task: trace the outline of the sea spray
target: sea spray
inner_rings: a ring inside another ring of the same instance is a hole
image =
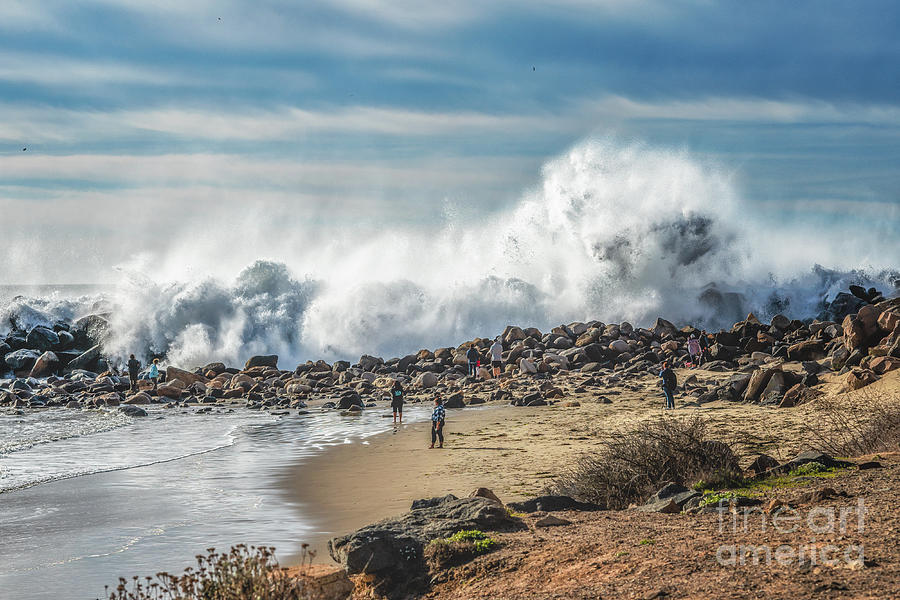
[[[726,326],[753,310],[763,319],[781,311],[795,318],[815,317],[827,302],[851,283],[882,288],[887,294],[896,290],[900,249],[893,245],[874,250],[864,231],[852,240],[845,234],[830,252],[827,231],[812,235],[806,230],[766,220],[739,197],[733,173],[683,152],[606,139],[585,141],[543,167],[541,186],[525,193],[517,204],[474,223],[454,220],[438,230],[413,230],[394,225],[384,233],[354,238],[351,234],[327,244],[310,242],[301,254],[254,262],[230,282],[210,277],[168,281],[152,269],[123,269],[123,282],[112,292],[76,298],[19,298],[2,308],[2,325],[42,324],[100,311],[108,313],[113,332],[104,347],[113,356],[165,354],[172,363],[189,367],[220,359],[233,365],[257,353],[278,353],[286,366],[309,358],[354,359],[363,353],[399,355],[497,333],[510,323],[547,328],[566,321],[593,319],[649,324],[656,316],[713,327]],[[834,269],[817,265],[830,260]]]

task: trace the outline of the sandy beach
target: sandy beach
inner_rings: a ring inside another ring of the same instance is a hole
[[[627,428],[640,421],[665,415],[655,377],[647,376],[622,388],[611,389],[602,394],[574,393],[561,403],[542,407],[513,407],[501,403],[447,410],[446,443],[443,449],[429,449],[430,423],[421,422],[394,427],[392,431],[355,443],[337,446],[293,468],[283,479],[284,492],[291,495],[296,506],[315,523],[311,538],[303,540],[318,552],[315,560],[328,562],[327,541],[381,519],[404,513],[414,499],[452,494],[463,497],[479,487],[489,487],[505,501],[514,501],[538,495],[554,476],[564,471],[578,456],[602,445],[604,436]],[[763,451],[784,460],[801,448],[807,410],[804,406],[789,410],[736,403],[714,402],[698,406],[689,395],[678,398],[675,418],[701,411],[718,437],[746,455]],[[724,380],[731,374],[696,370],[679,372],[680,378],[694,373],[701,382]],[[583,376],[575,374],[554,381],[567,390],[575,389]],[[373,409],[387,413],[389,407]]]

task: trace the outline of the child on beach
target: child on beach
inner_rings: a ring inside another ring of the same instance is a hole
[[[148,374],[149,378],[153,383],[153,389],[156,390],[157,388],[160,375],[158,366],[159,362],[159,358],[154,358],[152,363]]]
[[[402,425],[402,413],[404,401],[404,394],[402,386],[399,380],[396,379],[390,391],[392,412],[393,412],[393,421],[395,424],[399,421]]]
[[[432,416],[431,443],[430,448],[434,449],[436,440],[440,440],[439,448],[443,448],[444,439],[443,434],[443,429],[445,421],[445,409],[443,405],[443,398],[438,394],[434,399],[435,405]]]

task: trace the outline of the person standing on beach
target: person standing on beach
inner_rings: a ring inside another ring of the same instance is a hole
[[[468,372],[473,381],[477,380],[477,373],[478,363],[480,359],[480,354],[474,344],[470,344],[466,356],[468,363]]]
[[[501,375],[502,356],[503,348],[499,335],[490,348],[493,372],[493,377],[497,378]]]
[[[399,418],[399,423],[402,424],[402,413],[404,401],[404,393],[401,382],[396,379],[390,391],[391,399],[391,404],[393,415],[393,422],[398,424],[398,416]]]
[[[437,395],[434,401],[435,405],[432,416],[431,442],[430,449],[435,448],[435,442],[439,439],[439,448],[443,448],[444,439],[443,432],[445,420],[445,409],[443,405],[443,400],[441,396]]]
[[[127,364],[130,382],[130,391],[136,391],[138,387],[138,376],[141,364],[136,359],[134,354],[131,354]]]
[[[148,376],[153,383],[153,390],[155,391],[157,388],[160,375],[159,368],[158,369],[159,360],[158,358],[154,358],[150,368]]]
[[[662,389],[666,399],[665,410],[672,410],[675,408],[674,403],[674,395],[677,385],[677,379],[675,373],[669,366],[669,362],[663,362],[662,369],[659,374],[662,381]]]

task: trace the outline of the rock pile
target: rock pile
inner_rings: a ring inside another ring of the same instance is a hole
[[[169,365],[163,382],[155,391],[147,380],[141,380],[141,393],[129,397],[127,378],[110,369],[102,348],[110,326],[102,315],[91,315],[72,323],[12,331],[0,344],[0,403],[20,407],[67,406],[110,406],[156,402],[212,404],[239,401],[254,409],[304,408],[310,400],[324,401],[324,405],[352,414],[380,400],[396,379],[405,385],[413,402],[442,392],[450,409],[489,400],[533,407],[555,403],[566,395],[557,376],[579,374],[576,391],[603,391],[602,402],[620,386],[631,389],[629,382],[657,374],[663,360],[681,368],[691,360],[685,347],[689,336],[702,333],[691,325],[680,327],[660,317],[650,328],[637,328],[629,323],[575,322],[558,326],[545,333],[537,329],[508,326],[501,335],[504,367],[501,384],[482,368],[477,383],[468,380],[466,350],[473,343],[485,365],[489,364],[488,350],[494,339],[478,338],[453,347],[444,347],[387,359],[363,354],[354,365],[347,361],[308,361],[291,370],[279,370],[277,355],[252,356],[240,370],[216,362],[192,370]],[[876,290],[859,290],[839,295],[821,314],[841,319],[799,321],[778,314],[765,324],[751,314],[731,328],[710,334],[707,371],[737,371],[726,383],[710,387],[691,377],[681,383],[684,391],[700,403],[722,400],[793,406],[816,396],[821,372],[846,374],[845,389],[859,389],[900,366],[900,298],[885,299]]]

